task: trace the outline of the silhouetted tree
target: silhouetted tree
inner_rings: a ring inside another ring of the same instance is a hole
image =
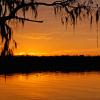
[[[12,32],[11,22],[16,23],[21,23],[23,26],[25,21],[39,22],[40,23],[44,21],[38,21],[34,18],[36,18],[38,14],[37,8],[42,5],[45,6],[50,6],[54,8],[54,11],[55,15],[61,14],[60,15],[62,24],[67,23],[69,23],[73,25],[74,28],[78,20],[80,20],[86,16],[90,19],[90,24],[92,24],[93,20],[94,17],[97,24],[98,24],[99,19],[100,15],[100,8],[98,4],[97,4],[92,0],[63,0],[55,1],[52,3],[38,2],[35,0],[0,0],[0,33],[2,41],[2,48],[1,55],[5,56],[8,55],[12,55],[13,53],[12,47],[11,49],[10,46],[10,42],[13,41],[15,49],[16,47],[17,49],[17,44],[15,40],[14,40],[12,35],[13,31]],[[34,20],[32,19],[28,19],[27,16],[26,12],[28,11],[31,10],[33,14]],[[20,10],[22,13],[21,15],[19,12]]]

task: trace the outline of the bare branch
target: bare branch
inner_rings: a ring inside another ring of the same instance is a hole
[[[29,19],[16,16],[15,15],[15,19],[23,20],[28,21],[34,22],[43,23],[43,21],[33,20]]]

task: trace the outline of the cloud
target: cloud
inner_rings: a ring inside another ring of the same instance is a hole
[[[50,40],[51,38],[51,36],[45,34],[41,35],[34,36],[30,35],[32,36],[26,35],[17,34],[16,36],[20,37],[21,38],[34,40]]]
[[[97,40],[97,38],[88,38],[89,41],[93,41]]]

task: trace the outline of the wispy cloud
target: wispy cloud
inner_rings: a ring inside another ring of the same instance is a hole
[[[28,35],[24,34],[26,35],[17,34],[16,36],[21,38],[34,40],[50,40],[52,37],[48,35],[45,34],[41,35],[33,36],[31,35],[32,36]]]
[[[89,41],[93,41],[97,40],[97,38],[88,38]]]

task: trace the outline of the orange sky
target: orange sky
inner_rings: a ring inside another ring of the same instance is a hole
[[[81,54],[88,55],[100,55],[100,41],[98,41],[99,45],[98,49],[97,47],[97,37],[96,30],[96,26],[94,23],[92,29],[90,30],[89,24],[87,20],[82,21],[84,22],[79,22],[75,31],[73,31],[73,27],[69,26],[67,30],[66,29],[66,25],[62,25],[60,21],[59,17],[55,16],[53,12],[53,8],[47,7],[40,7],[38,10],[38,20],[42,20],[45,22],[41,23],[38,23],[26,22],[24,27],[23,27],[19,25],[18,26],[14,28],[14,37],[18,44],[18,48],[15,50],[14,51],[15,55],[22,54],[40,55],[83,55]],[[30,13],[27,14],[30,16]],[[99,31],[100,33],[100,30]],[[98,34],[99,36],[99,33]]]

